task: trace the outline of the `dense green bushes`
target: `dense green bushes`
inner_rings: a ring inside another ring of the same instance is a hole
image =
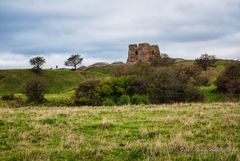
[[[184,68],[173,67],[169,67],[153,68],[152,66],[145,64],[137,64],[135,65],[126,67],[123,73],[117,73],[122,76],[98,80],[94,80],[90,79],[80,83],[76,91],[76,103],[83,105],[91,105],[95,106],[102,105],[110,106],[114,105],[141,104],[147,104],[152,103],[157,104],[161,103],[184,102],[202,101],[204,97],[202,93],[195,87],[191,80],[191,79],[197,72],[192,72],[193,74],[189,71]]]
[[[90,105],[94,106],[103,105],[109,106],[116,105],[126,105],[132,103],[132,99],[136,96],[133,95],[137,94],[136,87],[135,82],[136,78],[134,77],[126,76],[128,77],[109,78],[100,80],[91,79],[80,83],[76,91],[76,103],[82,105]],[[142,101],[142,96],[141,98],[141,103],[145,103],[148,101]]]
[[[209,84],[209,79],[207,75],[207,72],[206,71],[202,71],[202,68],[198,67],[200,66],[192,65],[184,65],[186,66],[180,65],[182,66],[176,66],[176,68],[177,72],[178,72],[185,75],[185,77],[189,77],[188,78],[184,80],[189,80],[190,78],[190,83],[194,86],[200,87],[201,86],[208,86]]]
[[[203,95],[200,91],[193,87],[191,85],[190,79],[191,77],[186,74],[182,71],[178,69],[174,68],[162,68],[157,70],[148,77],[150,83],[148,89],[151,103],[159,104],[160,103],[184,102],[189,101],[202,101],[203,99]]]
[[[96,90],[96,88],[100,80],[94,79],[90,79],[85,81],[84,81],[79,84],[77,89],[76,92],[76,97],[75,101],[77,104],[84,105],[99,105],[99,96]]]
[[[131,100],[131,104],[137,105],[144,104],[149,104],[150,103],[149,98],[147,95],[140,95],[136,94],[134,95],[133,95]]]
[[[221,92],[228,93],[236,94],[240,94],[240,62],[238,61],[234,61],[226,65],[224,73],[222,73],[219,77],[216,82],[217,90]]]
[[[102,104],[104,106],[114,106],[115,104],[115,102],[110,98],[104,98]]]
[[[118,103],[118,105],[126,105],[130,104],[131,98],[127,95],[123,95],[119,98]]]

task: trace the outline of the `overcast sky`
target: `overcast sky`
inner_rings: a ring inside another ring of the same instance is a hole
[[[83,64],[87,65],[101,61],[111,62],[116,61],[127,61],[128,44],[146,42],[159,45],[161,52],[169,54],[172,57],[178,57],[192,59],[197,57],[204,53],[214,54],[219,58],[225,58],[240,59],[240,0],[137,0],[36,0],[0,0],[0,69],[9,68],[29,68],[28,60],[32,57],[39,55],[46,57],[47,61],[46,68],[58,66],[63,67],[64,61],[68,56],[75,53],[79,53],[85,58]]]

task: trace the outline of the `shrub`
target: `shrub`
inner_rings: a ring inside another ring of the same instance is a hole
[[[160,68],[154,68],[148,69],[149,74],[148,72],[147,76],[142,74],[131,76],[126,76],[111,78],[102,78],[102,80],[87,80],[80,83],[76,91],[76,103],[83,105],[91,105],[95,106],[108,104],[109,100],[120,105],[129,104],[129,96],[131,104],[146,104],[153,103],[157,104],[162,103],[181,102],[188,101],[197,101],[202,100],[201,94],[198,89],[194,89],[193,96],[188,95],[189,91],[186,90],[190,83],[191,78],[194,78],[184,70],[180,69],[177,67],[162,67]]]
[[[142,104],[142,97],[140,95],[134,94],[136,95],[132,96],[131,100],[131,104],[138,105]]]
[[[196,87],[189,87],[184,90],[185,96],[185,101],[188,102],[199,102],[204,100],[204,96],[203,92],[199,91]]]
[[[183,72],[180,72],[178,68],[161,68],[152,73],[149,77],[149,81],[148,81],[150,84],[148,90],[150,102],[156,104],[162,103],[183,102],[187,101],[189,99],[187,94],[186,93],[186,89],[187,89],[191,79],[188,75]],[[200,96],[199,99],[201,100]]]
[[[147,95],[143,95],[142,98],[142,103],[146,105],[150,104],[149,97]]]
[[[95,106],[100,105],[101,102],[100,102],[98,94],[96,90],[96,88],[100,80],[96,79],[90,79],[85,81],[84,81],[80,83],[79,84],[76,90],[75,98],[75,102],[78,104],[83,105],[91,105]]]
[[[75,102],[76,104],[81,105],[91,105],[89,99],[88,99],[84,97],[81,97],[75,100]]]
[[[119,98],[118,103],[118,105],[126,105],[130,104],[131,100],[129,96],[127,95],[123,95]]]
[[[105,98],[102,103],[103,106],[114,106],[115,104],[114,100],[113,100],[110,98]]]
[[[90,79],[80,83],[76,91],[76,98],[75,102],[81,105],[91,105],[95,106],[102,105],[106,98],[111,98],[114,102],[118,102],[120,97],[123,95],[126,95],[132,93],[132,83],[134,79],[134,77],[120,77],[118,78],[110,78],[99,80]]]
[[[9,95],[4,95],[0,98],[2,98],[2,100],[7,100],[5,101],[11,100],[15,100],[15,95],[13,94],[7,94]]]
[[[147,82],[143,79],[145,78],[139,78],[134,80],[133,79],[132,86],[132,94],[131,92],[132,96],[134,94],[139,94],[143,95],[147,93]]]
[[[46,81],[38,77],[34,77],[32,78],[31,78],[27,80],[23,89],[23,91],[27,97],[28,99],[28,101],[32,102],[36,102],[41,103],[45,100],[44,95],[47,91],[47,86]]]
[[[189,65],[185,66],[182,68],[179,69],[189,76],[193,77],[200,74],[202,71],[201,67],[200,67],[196,65]]]
[[[147,75],[147,72],[148,74],[150,69],[151,69],[149,64],[148,63],[144,63],[138,62],[140,63],[126,65],[122,66],[120,66],[113,71],[113,75],[118,77],[125,76],[135,75],[136,76],[142,76]]]
[[[104,98],[113,97],[114,97],[114,92],[116,96],[116,94],[114,90],[114,86],[115,80],[111,79],[104,79],[102,80],[98,83],[96,87],[96,91],[99,95],[99,97],[103,100]],[[120,93],[124,93],[124,88],[118,87],[118,92]]]
[[[226,65],[225,67],[225,71],[217,78],[216,82],[217,90],[220,92],[228,92],[234,94],[240,94],[240,62],[238,61],[232,61],[232,62]]]
[[[228,91],[227,84],[229,80],[223,73],[222,75],[221,75],[217,78],[216,83],[215,83],[217,87],[217,91],[219,92],[223,92],[224,93]]]
[[[149,82],[151,83],[148,89],[151,103],[157,104],[161,103],[180,102],[184,100],[184,90],[186,86],[186,83],[184,79],[181,79],[179,78],[183,76],[177,76],[177,73],[171,69],[169,68],[163,68],[156,71],[149,76]]]
[[[227,64],[226,63],[224,75],[229,79],[232,80],[240,79],[240,61],[233,61],[231,62]]]
[[[194,81],[195,79],[194,84],[196,86],[208,86],[209,82],[209,80],[207,76],[203,75],[198,75],[194,77]]]
[[[232,93],[236,94],[240,94],[240,79],[236,79],[238,80],[231,80],[228,82],[227,82],[226,86],[229,92]]]
[[[122,95],[126,95],[131,93],[132,91],[132,83],[134,79],[133,77],[118,77],[120,78],[116,78],[104,79],[100,81],[96,88],[96,90],[101,100],[102,100],[105,98],[112,98],[116,103]]]

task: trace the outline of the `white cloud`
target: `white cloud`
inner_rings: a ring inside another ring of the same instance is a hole
[[[23,54],[18,54],[7,52],[0,52],[0,69],[22,69],[31,68],[29,61],[30,59],[36,56],[43,56],[46,60],[46,64],[44,64],[44,68],[46,69],[50,68],[54,68],[57,66],[60,68],[67,68],[64,64],[65,60],[70,56],[70,54],[62,53],[54,53],[46,55],[35,55],[27,56]],[[110,63],[114,62],[114,60],[108,59],[104,59],[94,58],[82,55],[83,59],[84,57],[82,65],[88,66],[95,63],[100,62],[105,62]]]
[[[28,67],[27,62],[29,61],[27,57],[28,56],[18,54],[14,54],[10,52],[0,52],[0,69],[17,68],[26,68]]]

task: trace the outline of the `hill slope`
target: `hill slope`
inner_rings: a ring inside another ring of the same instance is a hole
[[[61,92],[65,90],[68,90],[76,86],[76,84],[80,81],[84,79],[82,75],[78,71],[64,70],[44,70],[41,75],[41,77],[45,79],[47,82],[49,86],[49,93],[57,93]],[[31,70],[0,70],[0,95],[7,94],[15,93],[19,93],[21,90],[22,86],[26,80],[35,75]]]

